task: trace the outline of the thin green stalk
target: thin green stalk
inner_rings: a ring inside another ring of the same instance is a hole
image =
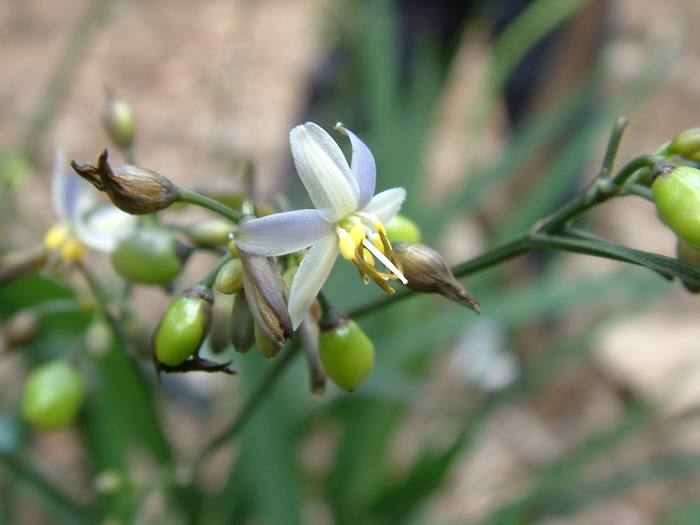
[[[196,479],[199,470],[203,464],[210,455],[235,437],[240,431],[245,423],[251,416],[257,407],[270,391],[276,380],[284,371],[297,354],[300,347],[298,340],[293,340],[286,350],[282,351],[280,356],[276,359],[274,365],[260,382],[256,388],[246,401],[230,425],[225,429],[204,448],[195,462],[195,468],[193,479]]]
[[[206,275],[198,283],[209,288],[213,285],[220,270],[227,262],[233,259],[233,256],[227,253],[220,258],[208,271]]]
[[[241,218],[241,214],[215,200],[195,192],[190,191],[182,188],[177,188],[176,202],[180,202],[192,204],[202,207],[220,215],[229,220],[235,223],[239,222]]]
[[[51,522],[75,525],[95,525],[99,522],[89,511],[78,506],[69,498],[59,491],[58,487],[53,485],[37,470],[31,465],[27,458],[14,453],[0,453],[0,462],[5,468],[5,473],[11,478],[24,484],[31,489],[40,501],[45,504],[48,512],[53,518]]]

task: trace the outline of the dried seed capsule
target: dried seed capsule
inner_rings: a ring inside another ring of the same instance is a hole
[[[334,326],[321,332],[319,339],[319,355],[327,376],[340,388],[347,391],[352,391],[366,378],[373,368],[375,355],[373,344],[357,324],[352,320],[342,317]]]
[[[234,294],[243,289],[243,282],[242,265],[240,259],[232,259],[222,266],[216,278],[215,285],[218,291],[227,295]]]
[[[184,291],[170,303],[154,333],[152,340],[152,346],[158,362],[171,367],[176,366],[184,362],[199,349],[209,331],[211,324],[213,298],[210,291],[205,287],[198,284]]]
[[[666,224],[673,230],[676,235],[695,248],[700,248],[700,171],[686,166],[680,166],[669,164],[663,164],[655,170],[652,176],[652,191],[659,215]]]
[[[421,240],[421,232],[417,224],[407,217],[400,214],[398,214],[386,224],[386,236],[392,243],[397,242],[411,242],[416,243]]]
[[[22,414],[29,423],[43,429],[50,430],[66,427],[74,421],[85,399],[85,386],[81,375],[74,367],[64,361],[51,361],[36,368],[28,375],[24,388],[22,403]]]
[[[422,244],[416,243],[399,242],[394,244],[394,249],[397,259],[401,263],[404,275],[407,280],[407,287],[419,291],[429,293],[438,293],[471,309],[478,313],[480,312],[479,303],[456,279],[440,254],[431,248]]]
[[[107,163],[108,150],[103,150],[99,156],[96,164],[77,164],[74,160],[70,163],[75,172],[89,182],[97,189],[106,193],[113,204],[124,212],[131,214],[149,214],[167,208],[177,199],[177,188],[169,179],[157,173],[147,169],[131,165],[123,165],[113,168]]]
[[[144,284],[157,285],[166,284],[175,278],[182,271],[185,261],[191,252],[190,248],[178,241],[173,233],[163,229],[149,228],[141,228],[128,237],[118,242],[116,248],[111,254],[111,262],[116,272],[127,281]]]

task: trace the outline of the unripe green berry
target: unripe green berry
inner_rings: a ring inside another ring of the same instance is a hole
[[[229,221],[215,218],[194,223],[186,228],[185,233],[189,239],[198,246],[211,247],[215,247],[228,243],[228,235],[236,226]]]
[[[255,342],[262,355],[267,358],[271,358],[276,356],[280,349],[264,332],[258,323],[254,323],[254,334]]]
[[[226,295],[235,294],[243,289],[243,273],[241,261],[237,258],[229,261],[222,266],[217,275],[215,285],[218,291]]]
[[[327,376],[340,388],[347,391],[352,391],[364,380],[373,368],[375,355],[373,344],[362,330],[354,321],[347,319],[341,319],[335,326],[330,329],[321,332],[319,340],[319,355]]]
[[[403,215],[398,214],[388,222],[385,226],[387,237],[391,243],[402,241],[415,243],[420,242],[421,236],[421,232],[418,226],[415,222]]]
[[[700,247],[700,170],[684,166],[665,165],[652,174],[652,191],[659,215],[662,219],[675,233],[679,237],[694,247]]]
[[[22,414],[29,423],[45,430],[59,429],[70,425],[74,420],[85,399],[85,386],[82,377],[74,367],[63,361],[52,361],[38,367],[31,371],[27,378],[24,388],[22,403]]]
[[[700,128],[690,128],[679,133],[672,141],[669,148],[671,152],[677,153],[687,158],[688,159],[700,162]]]
[[[112,94],[108,92],[107,101],[103,114],[104,124],[110,137],[119,147],[124,148],[130,147],[133,141],[135,126],[135,120],[134,111],[131,105],[127,102],[123,100],[115,98]]]
[[[120,241],[111,255],[111,262],[116,272],[127,281],[144,284],[157,285],[165,284],[173,280],[182,270],[189,251],[185,245],[178,242],[174,234],[164,229],[148,228],[141,228],[130,236]]]
[[[198,350],[209,331],[211,324],[213,299],[207,288],[196,286],[186,291],[181,295],[173,300],[166,310],[153,336],[152,343],[156,358],[160,363],[170,366],[176,366],[182,363]]]

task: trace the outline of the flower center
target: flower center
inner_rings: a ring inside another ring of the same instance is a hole
[[[393,251],[384,227],[377,217],[364,213],[357,213],[348,216],[336,223],[336,231],[339,241],[338,245],[342,256],[353,264],[358,270],[365,284],[369,283],[370,278],[388,293],[393,294],[394,290],[386,281],[399,279],[405,285],[407,281],[402,272],[401,266]],[[375,262],[375,256],[384,266],[386,271],[378,271]]]
[[[79,262],[83,260],[86,254],[86,250],[83,244],[76,238],[68,224],[64,222],[59,222],[50,228],[47,232],[44,238],[44,247],[49,250],[57,254],[61,261]]]

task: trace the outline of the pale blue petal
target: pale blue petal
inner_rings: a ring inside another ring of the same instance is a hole
[[[353,153],[352,152],[351,170],[357,182],[359,189],[359,197],[358,208],[361,209],[365,207],[374,194],[376,178],[376,167],[374,158],[371,152],[364,142],[353,133],[339,123],[336,128],[347,135],[351,141]]]
[[[290,146],[297,171],[314,205],[319,211],[323,218],[331,222],[335,222],[358,209],[359,195],[358,185],[342,152],[337,144],[325,131],[315,124],[310,122],[292,129],[290,133]]]
[[[87,213],[83,213],[73,221],[76,234],[82,243],[94,250],[108,253],[113,251],[119,241],[131,235],[138,225],[138,217],[123,212],[110,203],[92,209]]]
[[[301,250],[315,243],[333,229],[333,224],[324,220],[319,211],[314,209],[305,209],[279,213],[256,219],[251,220],[240,225],[234,232],[234,240],[239,247],[248,252],[260,255],[273,256],[286,254]]]
[[[406,189],[397,187],[379,193],[373,197],[362,211],[369,214],[376,216],[382,223],[386,223],[394,217],[398,212],[406,196]]]
[[[335,233],[329,233],[311,247],[302,260],[293,280],[288,303],[290,315],[294,329],[298,327],[317,296],[328,276],[339,253],[338,239]]]

